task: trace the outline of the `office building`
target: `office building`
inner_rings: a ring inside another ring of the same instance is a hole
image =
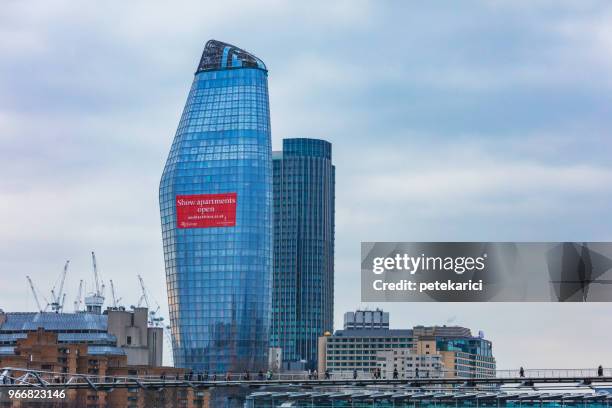
[[[272,248],[272,168],[269,108],[266,66],[259,58],[232,45],[212,40],[207,42],[197,69],[160,182],[159,199],[170,317],[173,339],[174,361],[177,366],[212,372],[267,369],[271,304]]]
[[[383,379],[392,379],[395,371],[397,371],[399,379],[418,378],[445,378],[445,373],[443,368],[442,357],[440,354],[417,354],[414,350],[410,349],[403,349],[383,350],[377,352],[377,368],[379,368]]]
[[[283,363],[286,369],[316,369],[318,336],[333,329],[334,273],[334,219],[335,197],[335,169],[332,163],[332,145],[324,140],[297,138],[283,140],[283,150],[273,154],[273,199],[274,239],[273,312],[271,345],[282,349]]]
[[[361,329],[389,329],[389,313],[378,309],[374,310],[365,310],[349,311],[344,314],[344,328],[345,330],[362,328]]]
[[[470,329],[457,326],[417,326],[409,329],[369,328],[356,327],[337,331],[333,334],[327,333],[319,338],[318,355],[319,359],[318,368],[319,372],[325,371],[351,373],[355,370],[370,376],[374,371],[379,369],[383,377],[392,378],[393,371],[397,368],[400,378],[426,377],[471,378],[495,378],[496,364],[492,351],[492,344],[481,332],[478,337],[472,336]]]
[[[441,356],[445,371],[454,377],[463,378],[493,378],[496,374],[496,363],[492,353],[492,343],[484,338],[478,337],[473,337],[437,340],[437,348]]]
[[[329,333],[319,338],[318,357],[318,371],[322,373],[328,369],[332,372],[353,372],[353,370],[370,373],[377,368],[377,351],[413,348],[413,337],[412,330],[406,329],[349,329],[347,330],[337,330],[333,335]]]

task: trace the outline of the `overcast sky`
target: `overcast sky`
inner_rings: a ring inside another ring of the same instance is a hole
[[[278,150],[284,137],[315,137],[331,141],[337,173],[335,322],[339,329],[343,312],[362,306],[389,309],[392,327],[403,328],[418,324],[461,324],[492,338],[499,367],[612,367],[612,304],[438,304],[430,303],[360,304],[360,241],[564,241],[612,240],[612,134],[612,5],[606,1],[527,1],[367,2],[363,1],[277,2],[192,2],[110,1],[101,2],[4,0],[0,12],[0,307],[9,311],[36,310],[24,276],[31,275],[41,292],[48,292],[67,259],[73,260],[66,284],[70,311],[80,278],[91,282],[90,251],[95,249],[104,280],[113,279],[124,305],[137,304],[140,293],[137,277],[140,273],[166,316],[167,310],[158,204],[159,180],[203,46],[211,38],[232,43],[254,53],[268,65],[273,145]]]

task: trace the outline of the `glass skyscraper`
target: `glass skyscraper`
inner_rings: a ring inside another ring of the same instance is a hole
[[[333,331],[334,270],[335,168],[332,164],[332,147],[329,142],[315,139],[296,138],[283,140],[283,152],[275,152],[273,157],[274,239],[273,314],[271,340],[271,346],[281,348],[283,363],[306,361],[306,368],[316,369],[318,337],[329,331]]]
[[[272,244],[272,171],[269,108],[266,66],[259,58],[232,45],[212,40],[207,42],[193,81],[161,179],[159,195],[164,255],[175,365],[210,372],[221,372],[265,369],[267,364],[271,310]]]

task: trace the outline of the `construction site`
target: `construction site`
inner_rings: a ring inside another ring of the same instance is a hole
[[[160,306],[149,294],[142,276],[137,275],[141,292],[135,305],[125,308],[113,281],[109,279],[110,301],[105,308],[107,284],[101,279],[95,253],[91,252],[92,283],[86,285],[86,279],[79,279],[77,294],[72,304],[74,310],[67,310],[65,289],[71,261],[66,261],[63,269],[46,296],[28,275],[26,279],[37,308],[35,312],[13,312],[0,310],[0,367],[12,367],[11,375],[0,374],[4,383],[27,376],[28,370],[39,370],[55,373],[45,379],[50,383],[63,383],[71,375],[78,374],[103,377],[110,376],[161,376],[178,377],[184,375],[183,370],[170,366],[163,367],[164,347],[171,347],[170,329],[159,312]],[[93,407],[110,406],[151,406],[151,399],[137,389],[126,389],[113,393],[91,389],[68,390],[60,405]],[[182,406],[193,406],[194,393],[186,393],[181,397],[174,395],[166,396]],[[19,402],[2,394],[0,398],[0,406],[19,406]],[[55,406],[52,398],[36,406]],[[176,393],[176,390],[170,390],[154,397],[164,399],[167,393]]]

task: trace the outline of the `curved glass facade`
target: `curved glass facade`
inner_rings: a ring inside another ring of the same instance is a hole
[[[266,67],[258,58],[231,45],[212,40],[207,43],[197,71],[161,178],[159,196],[164,254],[175,366],[210,372],[221,372],[265,369],[267,365],[271,308],[272,234],[271,208],[272,202],[272,171],[269,108]]]
[[[327,331],[333,332],[334,267],[335,177],[335,168],[332,164],[332,145],[324,140],[301,138],[283,140],[283,152],[274,152],[273,165],[274,219],[274,252],[273,315],[271,345],[282,349],[282,358],[285,363],[305,361],[308,369],[317,368],[317,339]]]

